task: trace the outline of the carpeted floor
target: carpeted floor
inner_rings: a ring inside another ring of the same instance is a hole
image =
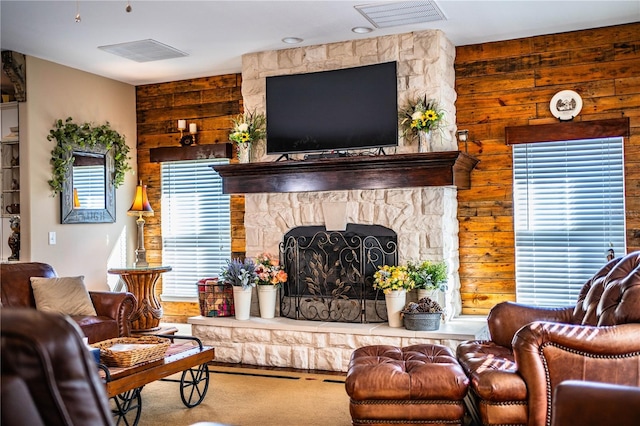
[[[216,422],[224,425],[243,426],[350,426],[349,399],[344,388],[344,375],[313,374],[219,366],[210,366],[210,379],[207,395],[201,404],[191,409],[184,407],[180,397],[180,384],[173,382],[155,382],[145,386],[142,391],[142,413],[139,426],[169,425],[174,426],[191,425],[198,422]],[[181,375],[171,377],[179,380]]]

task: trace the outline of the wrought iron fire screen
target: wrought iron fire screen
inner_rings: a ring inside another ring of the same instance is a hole
[[[397,265],[397,235],[392,229],[377,225],[348,224],[345,231],[326,231],[324,226],[307,226],[294,228],[287,233],[280,245],[280,255],[289,278],[281,291],[280,316],[301,320],[344,322],[386,322],[387,316],[383,292],[373,289],[373,275],[380,265]]]

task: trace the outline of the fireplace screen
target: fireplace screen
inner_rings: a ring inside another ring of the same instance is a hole
[[[397,265],[397,234],[384,226],[370,225],[348,224],[345,231],[326,231],[324,226],[308,226],[294,228],[287,233],[280,245],[280,255],[289,278],[281,291],[280,316],[301,320],[344,322],[386,322],[387,317],[383,291],[373,289],[373,275],[380,265]]]

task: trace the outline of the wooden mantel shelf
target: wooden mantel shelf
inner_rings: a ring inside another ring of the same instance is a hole
[[[359,156],[300,161],[261,162],[245,164],[217,165],[211,167],[223,177],[223,192],[228,194],[327,191],[359,189],[380,189],[433,186],[455,186],[459,189],[470,189],[470,174],[478,160],[460,151],[445,151],[416,154],[401,154],[381,156]]]

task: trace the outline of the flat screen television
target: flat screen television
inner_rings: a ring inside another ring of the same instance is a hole
[[[396,61],[378,64],[344,69],[311,73],[266,77],[267,154],[287,154],[307,152],[325,152],[397,146],[398,141],[397,82]]]

